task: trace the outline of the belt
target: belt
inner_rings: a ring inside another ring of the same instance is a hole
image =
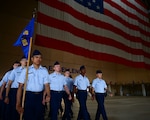
[[[26,93],[36,94],[40,94],[44,92],[43,91],[39,92],[38,92],[26,91]]]
[[[12,90],[17,90],[19,88],[9,88]]]
[[[80,92],[87,92],[87,90],[77,90]]]
[[[65,91],[60,91],[50,90],[50,92],[55,93],[61,93]]]
[[[10,91],[14,91],[17,92],[18,88],[10,88]]]
[[[97,92],[94,94],[106,94],[104,93],[97,93]]]

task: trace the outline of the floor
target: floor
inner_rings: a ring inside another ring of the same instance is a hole
[[[107,96],[105,100],[105,106],[107,114],[109,120],[150,120],[150,97],[141,97],[143,96],[135,97],[128,96],[120,97],[112,96],[114,97]],[[92,120],[94,120],[97,107],[97,104],[95,100],[93,102],[89,97],[87,101],[87,104],[88,110],[90,114]],[[78,102],[75,98],[75,101],[72,108],[74,113],[74,118],[73,116],[72,120],[76,120],[77,118],[79,106]],[[46,113],[45,120],[50,120]],[[59,114],[58,117],[59,120],[61,120],[61,114]],[[99,120],[103,120],[102,118]],[[47,112],[48,114],[48,109]]]

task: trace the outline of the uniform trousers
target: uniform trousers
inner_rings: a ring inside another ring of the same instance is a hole
[[[2,106],[1,110],[2,109],[1,113],[2,111],[1,115],[2,113],[2,120],[10,120],[10,104],[8,104],[4,103],[4,101],[6,93],[6,89],[5,88],[2,94],[3,98],[4,99],[0,102],[2,102],[1,106],[2,104],[1,108]],[[9,96],[8,96],[9,98],[11,97]]]
[[[42,104],[43,96],[43,92],[34,92],[26,91],[25,101],[24,112],[24,120],[44,120],[44,105]]]
[[[68,94],[65,92],[64,91],[63,97],[65,106],[65,110],[62,120],[67,120],[65,119],[70,120],[71,120],[71,116],[70,115],[71,111],[71,107],[72,101],[67,98],[69,97]]]
[[[51,120],[58,120],[57,115],[58,115],[58,111],[60,107],[61,102],[63,95],[63,91],[57,91],[51,90],[50,95],[51,93],[50,106],[50,114]]]
[[[87,98],[87,91],[85,90],[78,90],[77,94],[77,98],[79,102],[80,106],[80,107],[77,120],[81,120],[83,118],[85,120],[89,120],[90,118],[89,119],[89,114],[87,110],[86,102]]]
[[[10,90],[9,97],[10,111],[10,116],[11,120],[19,120],[19,114],[16,109],[16,99],[17,89],[19,88],[11,88]]]
[[[0,100],[0,120],[3,120],[4,112],[4,99]],[[3,93],[2,96],[3,98]]]
[[[2,119],[2,102],[4,101],[0,100],[0,120]]]
[[[95,120],[99,120],[100,118],[100,114],[102,114],[103,120],[108,120],[105,109],[104,105],[104,101],[105,95],[104,93],[96,93],[95,96],[96,96],[96,100],[98,104],[97,110],[95,118]]]

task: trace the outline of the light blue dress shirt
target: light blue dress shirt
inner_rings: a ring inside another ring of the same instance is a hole
[[[12,70],[11,70],[7,72],[6,72],[2,79],[0,83],[0,88],[4,82],[7,84],[9,75],[11,74]],[[6,86],[7,88],[7,85]]]
[[[65,76],[65,80],[67,84],[68,89],[72,92],[73,90],[73,85],[74,83],[72,78],[68,77]]]
[[[83,77],[81,74],[79,75],[75,78],[74,84],[77,88],[79,90],[87,90],[87,87],[91,86],[90,85],[89,79],[85,76]]]
[[[63,91],[64,87],[64,85],[68,84],[66,83],[64,75],[63,75],[60,73],[53,72],[53,74],[52,72],[49,76],[50,84],[50,89],[56,91]]]
[[[0,88],[2,86],[3,82],[1,79],[0,84]]]
[[[94,88],[96,94],[97,93],[105,93],[105,91],[106,93],[105,88],[107,88],[106,82],[102,79],[97,78],[95,79],[94,79],[92,83],[92,87]]]
[[[45,84],[49,83],[48,76],[49,75],[47,70],[46,68],[41,66],[37,69],[36,70],[32,64],[28,69],[28,78],[27,82],[26,91],[36,92],[40,92],[44,90],[44,84]],[[21,74],[18,80],[19,83],[23,83],[23,84],[25,83],[26,75],[26,69],[24,69],[21,73]]]
[[[19,77],[21,73],[24,68],[21,66],[19,67],[18,67],[12,70],[12,71],[8,78],[11,82],[12,81],[11,89],[12,88],[18,88],[19,85],[17,80],[18,80]]]

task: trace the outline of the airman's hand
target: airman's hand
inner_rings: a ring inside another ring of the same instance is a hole
[[[24,110],[20,105],[16,105],[16,109],[19,114],[20,114],[24,112]]]

